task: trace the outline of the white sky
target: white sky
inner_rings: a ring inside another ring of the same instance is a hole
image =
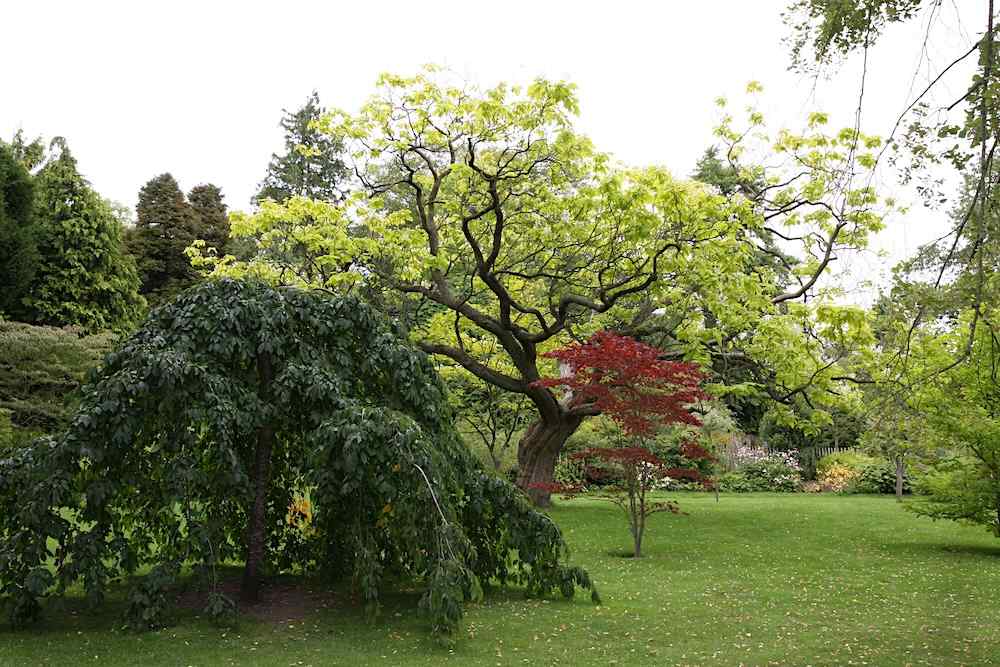
[[[273,152],[283,145],[278,122],[282,108],[297,108],[314,87],[325,105],[353,110],[371,93],[375,76],[382,71],[410,73],[423,63],[441,63],[476,83],[523,82],[540,75],[577,82],[582,108],[579,125],[600,148],[631,164],[660,163],[685,176],[712,138],[716,96],[738,97],[750,79],[764,83],[764,108],[771,122],[800,128],[808,110],[830,111],[835,127],[852,125],[860,78],[857,58],[819,84],[786,71],[789,61],[780,14],[788,0],[697,0],[653,2],[450,2],[240,2],[202,1],[143,2],[7,0],[0,11],[0,62],[5,63],[0,94],[0,137],[8,138],[20,127],[29,135],[65,135],[84,173],[103,196],[133,206],[142,183],[169,170],[186,190],[203,181],[221,185],[231,208],[245,210]],[[923,38],[922,25],[895,28],[870,56],[862,130],[887,135],[914,80]],[[942,214],[917,209],[893,220],[876,244],[889,258],[863,257],[849,262],[853,278],[872,276],[945,228]],[[975,36],[977,17],[967,14],[959,26],[953,0],[948,0],[927,51],[933,71],[954,58]],[[968,74],[963,72],[953,86],[956,99]],[[926,69],[915,78],[917,91],[928,81]],[[977,11],[979,3],[962,2],[963,12]],[[889,173],[882,189],[897,190]]]

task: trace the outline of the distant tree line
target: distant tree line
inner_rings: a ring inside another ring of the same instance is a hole
[[[112,346],[115,336],[132,332],[149,309],[167,303],[201,278],[184,251],[197,240],[202,241],[201,252],[247,259],[258,250],[244,240],[230,238],[230,216],[221,187],[211,183],[196,184],[185,195],[174,176],[166,172],[152,178],[140,188],[134,218],[128,208],[102,197],[84,176],[65,138],[57,137],[46,143],[41,138],[29,139],[20,130],[8,141],[0,140],[0,430],[0,449],[65,428],[67,415],[77,401],[76,389],[88,372]],[[296,195],[338,202],[344,197],[348,175],[341,144],[314,127],[325,111],[314,91],[297,111],[283,110],[284,150],[273,154],[252,201],[256,206],[269,200],[281,203]]]

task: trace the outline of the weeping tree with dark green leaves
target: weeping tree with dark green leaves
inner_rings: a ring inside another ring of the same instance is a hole
[[[487,583],[523,585],[531,594],[544,595],[558,589],[569,598],[578,586],[595,591],[585,570],[565,565],[566,546],[558,528],[548,517],[531,509],[526,497],[510,484],[484,472],[462,444],[454,428],[445,389],[428,357],[414,347],[381,315],[357,299],[231,280],[209,281],[159,309],[104,362],[83,392],[82,404],[68,430],[0,461],[0,595],[16,625],[38,617],[42,599],[80,581],[91,603],[100,603],[111,580],[123,576],[133,581],[127,617],[137,626],[159,624],[171,589],[186,565],[204,576],[211,611],[235,606],[217,590],[215,571],[222,562],[244,561],[241,600],[255,603],[263,574],[291,567],[352,575],[370,613],[377,612],[380,591],[390,573],[418,578],[426,590],[421,602],[438,636],[448,637],[460,623],[463,601],[479,597]],[[295,497],[309,496],[315,507],[310,531],[284,520]],[[131,577],[147,567],[146,577]]]

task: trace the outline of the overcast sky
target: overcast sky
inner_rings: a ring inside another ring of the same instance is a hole
[[[106,197],[134,207],[138,189],[151,177],[169,170],[186,190],[203,181],[221,185],[231,208],[245,209],[271,155],[283,145],[278,123],[282,108],[297,108],[313,88],[326,106],[355,110],[369,94],[379,71],[411,73],[423,63],[441,63],[476,83],[523,82],[540,75],[577,82],[581,101],[579,125],[600,148],[631,164],[662,164],[685,176],[712,138],[716,96],[738,96],[750,79],[762,81],[769,121],[798,128],[809,110],[829,111],[836,126],[852,126],[860,78],[857,58],[821,82],[790,73],[780,13],[788,0],[692,0],[664,2],[415,2],[141,2],[30,1],[4,2],[0,62],[5,63],[0,94],[0,136],[7,138],[20,127],[29,135],[65,135],[89,181]],[[922,61],[923,26],[918,23],[892,31],[870,55],[862,125],[866,132],[886,136],[909,95],[975,38],[975,16],[957,17],[953,0],[941,15]],[[894,218],[875,246],[888,252],[889,259],[859,258],[849,264],[856,274],[874,274],[945,228],[941,215],[916,208],[910,214]],[[891,174],[883,174],[883,189],[896,189]],[[956,98],[962,91],[963,74],[952,86]],[[980,3],[962,3],[963,11],[975,9]]]

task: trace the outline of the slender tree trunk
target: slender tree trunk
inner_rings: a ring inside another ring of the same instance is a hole
[[[641,547],[644,534],[646,517],[645,512],[645,502],[642,498],[637,509],[638,514],[635,518],[635,523],[636,527],[634,535],[634,558],[637,559],[641,558]]]
[[[274,429],[272,424],[264,424],[258,430],[253,474],[254,488],[254,498],[248,514],[247,554],[241,589],[241,600],[246,603],[254,603],[259,600],[260,570],[265,558],[266,538],[266,505],[271,473],[271,456],[274,444]],[[273,376],[270,355],[265,353],[258,355],[257,362],[261,396],[267,396]]]
[[[550,491],[532,487],[537,484],[552,484],[554,480],[554,469],[560,452],[565,442],[576,430],[582,422],[583,417],[577,416],[562,415],[557,419],[536,421],[529,426],[518,444],[518,472],[517,485],[526,492],[534,504],[539,507],[551,506]]]
[[[901,502],[903,497],[904,475],[905,473],[904,460],[902,456],[898,456],[895,461],[896,467],[895,493],[897,502]]]

